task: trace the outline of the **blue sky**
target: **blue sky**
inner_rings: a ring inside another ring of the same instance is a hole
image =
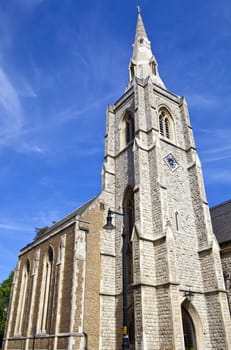
[[[136,2],[129,0],[106,1],[80,0],[3,0],[0,4],[0,191],[0,283],[15,266],[19,249],[33,239],[35,227],[47,226],[61,218],[100,192],[104,142],[106,105],[115,101],[124,91],[128,78],[128,64],[131,56],[136,24]],[[203,166],[208,201],[211,206],[231,198],[231,75],[230,71],[231,53],[231,0],[158,1],[140,0],[143,20],[155,55],[158,61],[160,75],[169,90],[177,94],[186,96],[197,146]]]

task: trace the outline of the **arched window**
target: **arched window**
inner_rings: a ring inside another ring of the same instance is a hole
[[[182,314],[183,328],[184,336],[185,350],[197,350],[195,329],[193,322],[189,314],[185,308],[183,306],[182,309]]]
[[[43,270],[43,276],[41,289],[40,300],[40,310],[38,324],[38,330],[42,333],[46,333],[47,324],[47,320],[49,305],[51,297],[51,283],[52,279],[53,263],[54,258],[53,254],[53,250],[51,246],[49,246],[47,253],[44,259]]]
[[[159,127],[160,133],[163,137],[164,135],[163,119],[162,116],[159,116]]]
[[[174,135],[173,122],[172,118],[170,114],[166,109],[162,108],[160,111],[159,116],[159,130],[160,134],[168,139],[172,140],[174,139]]]
[[[28,287],[30,270],[30,263],[29,259],[27,259],[22,272],[22,276],[20,292],[18,306],[19,304],[20,309],[17,313],[16,323],[15,332],[17,334],[22,334],[22,330],[23,320],[25,315],[25,311],[26,307],[25,308],[26,303],[26,299]]]
[[[134,139],[135,131],[134,119],[132,114],[130,112],[126,117],[126,142],[127,144]]]
[[[51,264],[53,261],[53,251],[51,247],[49,247],[48,252],[48,259]]]
[[[134,77],[135,73],[135,67],[133,63],[131,63],[130,68],[130,79],[131,81]]]
[[[157,67],[155,66],[157,66],[155,62],[153,61],[150,62],[150,63],[152,74],[156,75],[157,71]]]
[[[134,139],[135,135],[135,126],[133,113],[129,111],[127,111],[122,119],[121,124],[120,131],[121,129],[121,148],[125,147],[128,144]]]

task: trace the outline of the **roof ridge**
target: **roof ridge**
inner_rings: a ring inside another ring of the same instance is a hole
[[[97,195],[88,201],[84,203],[79,207],[56,222],[51,226],[47,229],[47,231],[38,238],[29,243],[21,249],[20,248],[20,252],[21,252],[28,247],[36,242],[40,240],[40,238],[44,237],[49,233],[53,231],[53,230],[66,222],[72,218],[77,215],[82,215],[86,209],[90,206],[97,197],[99,197],[99,194]]]

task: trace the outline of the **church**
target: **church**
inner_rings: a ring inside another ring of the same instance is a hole
[[[117,101],[107,107],[104,161],[102,171],[102,190],[100,194],[55,224],[33,242],[21,249],[14,277],[7,323],[3,345],[3,350],[117,350],[121,349],[142,350],[231,350],[230,294],[231,258],[226,211],[231,209],[231,201],[211,209],[214,231],[204,188],[201,164],[196,149],[185,98],[168,91],[158,72],[158,64],[151,47],[139,10],[132,56],[129,65],[129,78],[125,92]],[[227,226],[227,230],[220,229]]]

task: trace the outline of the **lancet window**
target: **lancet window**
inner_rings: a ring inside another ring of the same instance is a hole
[[[133,140],[135,136],[135,125],[133,113],[129,111],[127,111],[122,120],[121,125],[121,147],[123,148]]]
[[[134,119],[132,114],[130,112],[126,117],[126,142],[127,144],[134,139],[135,130]]]
[[[157,64],[153,61],[150,62],[150,63],[152,74],[156,75],[157,71]]]
[[[40,310],[38,326],[40,332],[42,333],[46,333],[48,312],[50,302],[51,292],[52,273],[53,269],[53,259],[54,261],[53,250],[51,246],[50,246],[44,259],[43,270],[43,276],[41,289],[40,300]]]
[[[135,73],[135,68],[133,67],[135,67],[133,63],[131,63],[130,68],[130,79],[131,81],[134,77]]]
[[[159,117],[159,131],[162,136],[167,138],[168,139],[172,140],[174,139],[174,135],[173,122],[172,118],[170,114],[167,110],[163,108],[163,109],[160,110]]]
[[[19,304],[20,309],[17,313],[16,323],[15,332],[17,334],[22,334],[23,318],[24,320],[25,313],[28,287],[29,281],[30,267],[30,263],[29,259],[27,259],[23,269],[22,272],[22,276],[20,292],[18,306]]]
[[[182,307],[182,316],[183,326],[184,336],[185,350],[197,350],[195,329],[193,322],[188,312]]]

